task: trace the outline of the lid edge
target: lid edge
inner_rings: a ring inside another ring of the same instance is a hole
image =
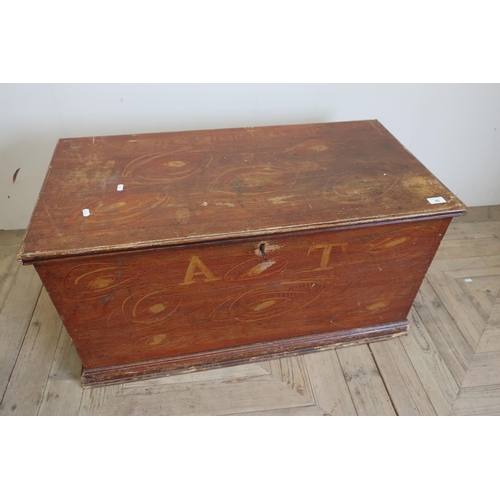
[[[418,215],[413,213],[399,216],[359,219],[348,219],[340,221],[312,224],[306,224],[299,226],[285,226],[247,231],[238,233],[223,233],[167,240],[148,241],[88,248],[80,248],[62,251],[30,252],[24,252],[24,242],[21,247],[16,259],[24,264],[28,264],[61,258],[77,257],[143,250],[174,247],[186,245],[236,240],[262,236],[269,236],[297,232],[354,227],[386,223],[408,222],[422,220],[460,216],[467,212],[467,207],[461,202],[457,208],[444,211],[439,211]]]

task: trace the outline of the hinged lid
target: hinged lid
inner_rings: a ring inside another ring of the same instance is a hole
[[[58,142],[18,258],[25,262],[57,257],[165,246],[319,228],[330,228],[365,223],[393,221],[424,217],[457,215],[465,211],[465,206],[445,187],[376,120],[365,121],[197,131],[66,139]]]

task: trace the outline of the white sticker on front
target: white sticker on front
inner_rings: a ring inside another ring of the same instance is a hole
[[[427,198],[427,201],[431,204],[435,204],[446,203],[446,200],[442,197],[435,197],[431,198]]]
[[[472,279],[468,278],[466,279],[464,279],[464,281],[470,283],[468,282],[472,282]]]
[[[117,187],[117,191],[123,191],[124,185],[122,184],[118,184]]]
[[[88,209],[83,209],[82,212],[84,217],[88,217],[90,214],[90,210]]]

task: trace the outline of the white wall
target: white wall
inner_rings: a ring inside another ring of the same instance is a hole
[[[500,84],[459,84],[150,84],[0,84],[0,229],[21,229],[27,225],[58,138],[183,130],[355,120],[376,118],[387,128],[451,190],[469,206],[500,204]],[[19,168],[15,184],[12,175]]]

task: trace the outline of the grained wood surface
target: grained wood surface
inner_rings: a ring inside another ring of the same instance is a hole
[[[184,367],[188,369],[205,364],[224,366],[234,359],[256,358],[279,352],[303,351],[333,343],[358,342],[376,336],[376,329],[380,328],[380,336],[404,331],[406,318],[419,286],[449,223],[449,218],[428,220],[274,236],[264,240],[250,238],[224,244],[207,243],[180,247],[48,260],[34,264],[64,323],[86,368],[85,381],[89,383],[99,375],[93,369],[108,369],[113,366],[161,361],[164,373],[171,357],[172,372],[180,371],[185,356]],[[116,375],[121,377],[128,368],[116,368]],[[130,375],[139,376],[140,371],[136,365]],[[143,369],[149,374],[155,368],[149,365]],[[112,376],[103,374],[101,380],[111,380]]]
[[[196,131],[138,135],[61,139],[57,146],[31,220],[20,257],[25,261],[57,256],[205,241],[223,240],[233,237],[250,236],[389,220],[399,220],[425,216],[458,214],[464,211],[464,205],[444,186],[376,120],[353,122]],[[431,204],[427,198],[444,197],[445,203]]]
[[[452,217],[465,211],[465,206],[376,120],[366,121],[138,135],[59,140],[18,257],[25,263],[33,263],[69,334],[84,365],[84,385],[124,382],[204,368],[226,367],[240,361],[263,360],[280,353],[307,353],[334,344],[358,344],[363,341],[383,339],[406,330],[408,311]]]
[[[259,363],[94,389],[82,389],[79,380],[81,364],[67,334],[55,323],[49,328],[54,317],[44,294],[39,295],[41,284],[35,274],[21,277],[18,273],[33,270],[13,261],[22,237],[13,232],[0,232],[0,300],[1,343],[9,346],[9,352],[0,350],[6,361],[1,364],[0,383],[3,388],[0,414],[59,415],[270,415],[297,416],[394,414],[403,415],[500,415],[499,311],[500,305],[500,207],[482,207],[468,211],[468,215],[453,220],[435,260],[428,271],[425,283],[409,316],[411,329],[407,336],[367,346],[350,347],[342,355],[342,349]],[[463,241],[466,252],[448,257],[446,243],[452,240]],[[484,248],[488,249],[495,243],[499,250],[496,255],[484,255]]]

